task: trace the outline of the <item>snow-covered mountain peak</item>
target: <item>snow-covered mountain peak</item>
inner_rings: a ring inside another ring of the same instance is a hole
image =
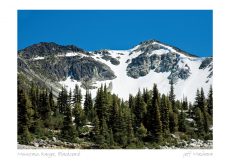
[[[86,84],[95,98],[97,89],[102,84],[107,84],[111,92],[116,94],[127,101],[129,94],[135,95],[139,89],[145,88],[152,89],[153,84],[156,83],[160,92],[166,94],[169,92],[170,86],[169,82],[173,80],[175,88],[176,99],[181,99],[185,96],[187,96],[189,101],[194,101],[195,94],[197,89],[203,87],[206,95],[212,82],[213,66],[212,57],[203,58],[194,56],[177,48],[160,42],[156,40],[151,40],[143,42],[129,50],[113,50],[105,49],[89,52],[73,46],[62,46],[52,43],[43,43],[32,45],[25,49],[19,51],[19,69],[27,75],[34,77],[40,81],[44,79],[44,78],[50,80],[48,86],[60,84],[60,86],[55,89],[59,90],[61,86],[64,86],[69,90],[73,88],[78,83],[84,93]],[[43,83],[47,85],[47,80]]]
[[[167,54],[172,55],[174,55],[182,58],[187,57],[185,58],[195,59],[198,57],[194,55],[192,55],[175,47],[168,45],[156,40],[148,40],[143,42],[142,42],[138,45],[131,49],[130,56],[135,57],[136,57],[141,54],[142,55],[149,56],[153,55],[157,55],[159,56]]]

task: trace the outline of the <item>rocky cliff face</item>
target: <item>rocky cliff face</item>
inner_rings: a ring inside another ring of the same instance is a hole
[[[209,73],[208,77],[207,75],[207,81],[206,82],[210,81],[208,79],[211,78],[212,78],[213,74],[213,58],[211,57],[207,57],[206,59],[205,57],[201,64],[199,68],[200,69],[204,70],[207,69],[208,69]]]
[[[27,63],[26,67],[19,59],[18,64],[18,68],[29,68],[35,72],[54,81],[58,81],[65,80],[69,76],[76,80],[89,79],[100,80],[98,81],[106,80],[110,80],[115,78],[114,72],[110,68],[110,67],[90,57],[90,53],[78,48],[74,46],[60,46],[56,44],[52,43],[51,44],[47,43],[39,43],[41,44],[34,45],[23,50],[19,51],[19,57]]]
[[[140,55],[132,59],[131,63],[127,66],[127,75],[133,78],[138,78],[146,75],[151,71],[149,70],[153,70],[158,73],[171,72],[170,77],[169,75],[168,79],[173,79],[176,81],[178,79],[186,79],[189,77],[190,73],[190,67],[183,61],[183,57],[180,56],[177,51],[173,49],[158,43],[157,42],[152,40],[153,41],[148,41],[140,44],[139,47],[134,50],[130,53],[130,55],[134,54],[138,54]],[[192,57],[192,55],[191,55],[186,58]]]

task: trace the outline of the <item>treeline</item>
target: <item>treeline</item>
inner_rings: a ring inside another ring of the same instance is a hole
[[[76,86],[74,91],[68,93],[64,87],[55,102],[52,91],[42,90],[32,84],[30,90],[26,91],[18,86],[18,142],[22,144],[29,144],[35,138],[50,138],[54,136],[64,141],[79,143],[79,137],[83,138],[87,141],[92,142],[100,148],[129,148],[156,147],[160,145],[173,143],[172,134],[178,136],[182,139],[188,140],[192,138],[205,140],[212,139],[212,120],[213,110],[212,87],[210,87],[209,93],[206,99],[202,88],[197,91],[195,102],[193,104],[188,102],[186,98],[181,101],[175,99],[174,89],[172,83],[169,95],[159,93],[155,83],[152,90],[143,89],[142,93],[140,89],[135,96],[130,95],[128,101],[124,101],[114,94],[108,92],[106,85],[99,87],[97,93],[95,100],[93,100],[90,92],[86,91],[83,98],[80,88]]]

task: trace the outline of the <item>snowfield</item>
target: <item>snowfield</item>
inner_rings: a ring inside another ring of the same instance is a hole
[[[43,57],[38,56],[38,57],[32,59],[35,60],[43,60],[45,58]]]
[[[140,77],[136,79],[127,76],[126,68],[133,58],[137,57],[141,52],[132,52],[135,49],[130,50],[108,50],[111,55],[110,56],[120,61],[120,65],[114,65],[109,61],[102,59],[100,54],[95,54],[91,57],[98,61],[99,61],[107,65],[115,72],[116,78],[112,80],[100,81],[95,81],[94,84],[97,88],[101,86],[101,84],[106,84],[107,88],[112,82],[112,93],[114,93],[125,100],[128,100],[129,94],[136,95],[139,89],[142,90],[143,88],[152,89],[155,82],[159,90],[159,92],[163,93],[167,95],[169,93],[170,87],[169,81],[167,77],[170,75],[170,72],[158,73],[151,70],[146,76]],[[180,66],[186,67],[186,63],[190,69],[190,76],[186,80],[178,79],[177,83],[174,85],[176,98],[179,99],[183,99],[184,96],[186,96],[188,100],[192,102],[194,101],[197,89],[203,87],[206,96],[212,82],[212,78],[207,78],[209,73],[209,68],[199,69],[199,67],[203,59],[194,57],[189,57],[181,53],[176,52],[176,50],[168,46],[161,44],[165,49],[154,50],[154,54],[161,55],[166,53],[170,51],[175,52],[180,55],[180,61],[178,65]],[[58,82],[67,88],[67,90],[73,90],[76,84],[81,85],[81,82],[72,79],[69,77],[64,81]],[[97,89],[92,89],[91,91],[93,99],[96,95]],[[85,94],[85,89],[81,88],[83,93],[81,94]],[[131,60],[130,61],[127,64],[127,60]],[[133,54],[129,55],[131,51],[132,53]],[[133,48],[138,48],[137,46]]]
[[[56,55],[56,57],[71,57],[78,56],[82,58],[83,57],[88,57],[88,56],[82,53],[76,52],[66,52],[68,53]]]

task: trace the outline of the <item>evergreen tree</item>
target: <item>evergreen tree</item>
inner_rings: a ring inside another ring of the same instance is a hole
[[[134,120],[135,118],[134,110],[135,106],[135,99],[130,93],[128,103],[130,111],[131,111],[130,116],[131,116],[132,124],[133,128],[135,128]]]
[[[160,101],[159,97],[159,93],[157,87],[156,83],[155,85],[154,83],[153,91],[152,104],[153,106],[155,103],[155,101],[158,105],[159,107],[159,99]]]
[[[75,106],[73,110],[74,120],[75,126],[77,133],[78,135],[80,131],[80,129],[85,123],[85,116],[80,103],[77,102],[75,105]]]
[[[39,111],[41,119],[44,123],[45,127],[50,127],[51,118],[51,114],[52,114],[50,105],[48,95],[47,90],[43,91],[40,95],[39,104]]]
[[[157,86],[155,83],[153,89],[153,94],[151,108],[149,110],[149,114],[148,112],[149,118],[148,122],[149,122],[148,128],[147,128],[150,133],[151,137],[152,137],[154,142],[161,142],[162,138],[162,124],[160,115],[159,104],[159,95],[158,91]]]
[[[175,100],[174,88],[173,84],[173,80],[171,78],[170,85],[169,99],[170,100],[172,107],[173,112],[177,113],[176,105]]]
[[[128,119],[127,130],[127,143],[130,144],[134,141],[134,133],[133,128],[131,115],[130,115],[126,118]]]
[[[206,135],[209,131],[210,119],[210,117],[207,111],[206,100],[204,95],[203,88],[200,89],[202,90],[197,90],[197,94],[196,95],[194,109],[196,122],[198,129],[199,133],[200,133],[199,135],[203,137],[205,135],[202,133],[206,133]]]
[[[147,130],[141,122],[141,126],[138,128],[137,133],[137,137],[140,138],[138,139],[142,141],[143,138],[146,137],[147,133]]]
[[[169,111],[169,125],[170,133],[173,133],[177,131],[177,114],[172,111]]]
[[[129,104],[129,108],[132,110],[134,110],[135,104],[135,99],[130,93],[129,98],[129,102],[128,100]]]
[[[35,96],[37,105],[37,107],[39,103],[39,99],[40,91],[38,87],[39,86],[36,86],[35,90],[35,94],[36,98]]]
[[[104,109],[103,113],[106,123],[109,122],[110,114],[109,108],[110,106],[110,102],[109,98],[110,100],[110,95],[108,91],[107,92],[107,88],[106,84],[104,84],[103,91],[102,95],[103,93],[103,111]]]
[[[193,118],[194,116],[193,107],[191,102],[189,102],[188,111],[188,116],[189,118]]]
[[[51,111],[54,113],[56,112],[56,108],[53,96],[53,91],[51,87],[51,91],[49,93],[49,98],[48,96],[49,100],[49,103]]]
[[[213,114],[213,93],[212,86],[210,86],[209,93],[208,92],[207,106],[207,112],[210,113],[208,114],[212,116]]]
[[[178,130],[181,132],[186,132],[187,130],[187,128],[185,118],[185,114],[182,109],[181,111],[178,118]]]
[[[71,106],[73,102],[71,101],[73,101],[72,96],[73,98],[72,93],[72,91],[71,88],[67,97],[67,101],[70,106]],[[75,101],[75,103],[76,103],[76,102]]]
[[[94,127],[93,132],[94,132],[93,141],[95,141],[95,143],[100,145],[101,144],[102,144],[103,139],[101,134],[100,133],[100,129],[99,120],[97,116],[96,115],[94,123]]]
[[[160,143],[162,140],[162,126],[161,119],[160,115],[159,108],[157,101],[156,99],[155,102],[153,105],[153,117],[152,133],[154,140],[154,142]]]
[[[75,129],[73,125],[72,118],[71,108],[69,104],[68,103],[65,109],[64,116],[63,126],[61,130],[61,135],[60,135],[62,140],[72,142],[76,142],[76,134],[77,134]]]
[[[123,147],[127,145],[127,128],[126,119],[124,115],[125,114],[120,113],[123,111],[120,111],[119,118],[119,123],[118,130],[115,134],[114,132],[114,140]]]
[[[147,107],[147,113],[146,113],[144,118],[143,121],[144,126],[146,126],[147,130],[150,131],[151,129],[151,124],[153,124],[153,117],[152,102],[152,97],[151,99],[147,104],[146,109]]]
[[[149,91],[146,89],[148,88],[144,89],[143,90],[143,99],[146,104],[151,100],[151,97]]]
[[[31,102],[32,109],[36,112],[37,112],[38,108],[38,99],[39,99],[36,94],[36,91],[34,83],[32,82],[29,94],[29,98]]]
[[[162,132],[165,134],[167,134],[169,130],[169,101],[165,95],[163,93],[161,100],[161,108],[160,106],[161,112],[160,110],[161,114],[162,128]]]
[[[32,106],[28,96],[27,95],[21,88],[18,92],[18,142],[22,144],[29,144],[32,139],[31,132],[30,134],[29,129],[30,127],[32,122],[32,118],[34,111],[32,108]]]
[[[119,128],[118,130],[120,121],[119,118],[120,118],[119,115],[119,108],[117,99],[116,95],[113,95],[112,97],[112,101],[111,114],[109,126],[112,128],[113,133],[114,133],[118,132]]]
[[[113,132],[113,134],[114,142],[122,146],[125,146],[127,143],[127,128],[128,118],[126,114],[129,109],[130,108],[126,107],[123,101],[122,101],[120,105],[118,99],[114,94],[112,97],[112,105],[110,123],[109,123]]]
[[[114,141],[112,129],[110,129],[109,132],[109,145],[110,149],[114,144]]]
[[[142,97],[145,104],[145,109],[142,114],[142,122],[144,126],[148,126],[149,111],[149,107],[151,103],[151,97],[150,92],[146,89],[148,88],[144,88],[143,90],[143,94]]]
[[[59,113],[64,114],[66,114],[66,110],[68,105],[68,95],[66,90],[63,86],[62,89],[58,96],[57,103],[57,105]]]
[[[103,86],[102,86],[98,89],[96,97],[95,102],[94,108],[98,117],[100,124],[101,125],[102,125],[102,121],[103,117],[107,122],[109,120],[108,113],[109,108],[108,104],[108,100],[106,99],[108,99],[104,91]]]
[[[207,108],[204,107],[206,107],[205,103],[206,105],[205,101],[206,102],[204,93],[203,88],[201,88],[199,101],[198,102],[199,105],[198,106],[200,107],[201,111],[203,111]]]
[[[35,85],[32,81],[30,92],[29,90],[29,98],[31,102],[31,106],[34,111],[33,117],[30,119],[33,119],[31,124],[30,131],[32,133],[38,137],[43,136],[44,134],[44,123],[41,119],[39,104],[40,94],[40,92],[37,85],[36,87]]]
[[[207,112],[206,101],[204,93],[203,88],[201,88],[200,96],[199,107],[200,108],[202,113],[203,113],[204,121],[204,130],[207,134],[209,131],[209,122],[210,118]]]
[[[111,140],[110,136],[107,124],[105,119],[103,118],[102,120],[101,133],[103,139],[102,143],[103,141],[103,147],[106,147],[107,149],[107,145],[111,144],[110,143],[110,138]]]
[[[58,106],[59,114],[60,112],[63,116],[63,125],[61,129],[61,131],[60,138],[65,141],[74,142],[76,142],[76,134],[77,136],[76,130],[73,124],[72,116],[71,103],[71,92],[69,96],[67,93],[67,91],[63,86],[62,89],[60,93],[59,92],[58,101]]]
[[[188,104],[187,97],[184,98],[183,96],[182,107],[183,110],[188,110]]]
[[[194,108],[199,107],[200,107],[200,99],[201,101],[200,97],[201,98],[199,89],[197,89],[196,95],[195,99]]]
[[[102,90],[103,89],[99,88],[98,87],[95,101],[94,108],[96,112],[96,114],[98,117],[99,122],[101,125],[101,121],[103,113],[101,112],[103,112],[103,108],[102,103],[103,105],[102,100]]]
[[[198,136],[203,137],[204,135],[204,123],[203,125],[204,121],[203,115],[199,107],[196,107],[194,113],[195,111],[195,119],[197,130],[197,132]]]
[[[76,83],[75,87],[72,102],[73,100],[73,104],[74,104],[78,103],[76,102],[81,103],[82,99],[82,97],[81,90],[77,84]]]
[[[175,102],[175,106],[176,110],[175,113],[179,114],[179,111],[177,110],[182,110],[183,109],[182,106],[182,102],[180,100],[176,100]]]
[[[140,90],[139,90],[135,100],[135,106],[134,110],[135,118],[135,126],[134,130],[136,131],[141,125],[143,117],[143,115],[146,111],[146,106],[142,97]]]
[[[52,87],[51,90],[49,93],[49,103],[52,115],[51,117],[50,126],[51,128],[57,130],[61,130],[63,123],[63,114],[59,112],[59,107],[58,107],[56,102],[54,100]],[[63,106],[63,108],[61,112],[64,111],[64,104],[62,104]],[[58,102],[59,104],[60,98],[57,99],[59,100]],[[60,96],[60,93],[59,94]]]
[[[91,95],[91,93],[89,93],[88,89],[86,92],[84,104],[84,109],[85,115],[87,120],[92,122],[95,116],[95,114],[93,108],[93,103]]]

